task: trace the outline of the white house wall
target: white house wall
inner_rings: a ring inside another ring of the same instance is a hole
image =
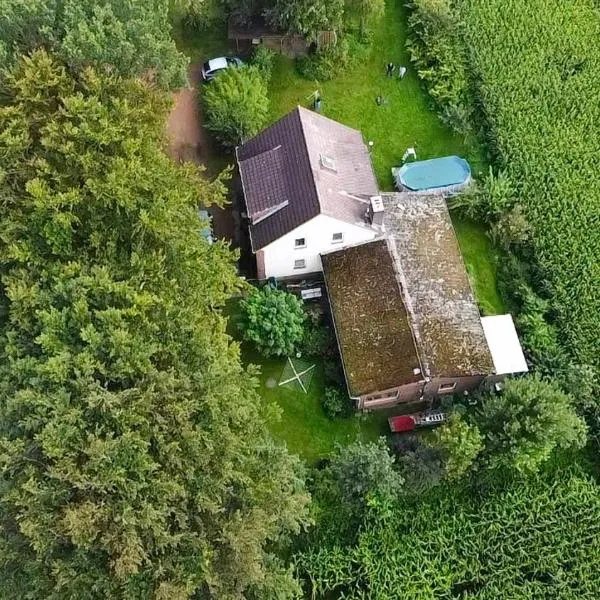
[[[335,249],[373,239],[376,234],[371,228],[350,224],[325,215],[319,215],[263,248],[264,256],[265,278],[272,277],[279,278],[301,276],[305,274],[323,271],[319,254]],[[333,233],[343,233],[343,239],[342,243],[332,243]],[[295,239],[305,238],[307,245],[303,248],[295,248]],[[295,261],[304,259],[306,267],[298,269],[294,268]]]

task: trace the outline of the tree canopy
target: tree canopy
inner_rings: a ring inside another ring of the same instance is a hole
[[[71,69],[78,69],[86,66],[105,67],[125,76],[145,76],[168,88],[180,87],[186,82],[187,58],[178,52],[170,35],[169,4],[168,0],[51,0],[0,0],[0,57],[3,66],[14,63],[21,54],[27,54],[41,46],[58,54]]]
[[[535,472],[552,454],[556,449],[566,449],[572,447],[584,447],[586,439],[586,426],[574,409],[572,399],[554,383],[543,380],[536,376],[507,381],[501,394],[488,394],[483,397],[481,408],[476,416],[476,421],[485,437],[484,461],[493,468],[513,469],[522,473]]]
[[[267,92],[267,82],[256,65],[237,68],[230,68],[220,73],[215,77],[210,86],[206,86],[202,97],[206,110],[206,126],[225,147],[234,147],[259,133],[265,123],[267,117],[269,104]]]
[[[241,366],[238,348],[225,333],[225,322],[218,309],[239,285],[232,252],[221,242],[210,245],[203,239],[197,204],[223,203],[223,181],[209,182],[195,166],[178,167],[161,150],[168,98],[138,80],[124,80],[87,69],[75,77],[43,51],[37,51],[6,78],[7,94],[0,109],[0,215],[3,225],[0,235],[0,528],[0,597],[121,598],[246,598],[291,597],[296,585],[290,573],[278,562],[274,552],[305,522],[307,498],[298,461],[272,442],[260,418],[263,408],[254,377]]]

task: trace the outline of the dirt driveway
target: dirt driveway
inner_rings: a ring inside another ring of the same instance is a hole
[[[169,142],[169,152],[175,160],[194,162],[198,164],[206,164],[207,158],[211,148],[211,143],[202,125],[202,109],[199,104],[197,92],[199,88],[200,74],[200,64],[191,65],[189,73],[190,87],[182,89],[174,93],[174,105],[167,121],[166,129]],[[217,237],[228,241],[235,247],[240,247],[240,214],[236,207],[235,194],[231,193],[234,201],[222,209],[210,206],[208,210],[212,218],[213,231]]]

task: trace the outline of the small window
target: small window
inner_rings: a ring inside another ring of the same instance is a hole
[[[328,170],[333,172],[337,172],[336,167],[336,163],[334,159],[330,156],[321,153],[320,158],[321,167]]]
[[[305,238],[296,238],[295,241],[295,248],[305,248],[306,246],[306,242]]]
[[[306,263],[305,259],[299,259],[294,261],[294,269],[302,269],[306,267]]]
[[[452,383],[442,384],[439,387],[438,392],[441,393],[448,393],[454,391],[456,387],[456,382]]]
[[[343,233],[341,232],[337,233],[333,233],[332,239],[332,243],[339,243],[343,242]]]

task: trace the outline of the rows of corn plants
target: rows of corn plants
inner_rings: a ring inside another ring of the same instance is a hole
[[[574,472],[558,472],[552,480],[541,478],[503,490],[488,492],[485,497],[452,488],[438,491],[435,498],[418,500],[418,506],[406,505],[395,510],[377,510],[366,521],[353,546],[316,547],[300,556],[298,566],[309,586],[313,598],[331,597],[379,600],[453,600],[467,597],[473,600],[528,599],[597,600],[600,596],[600,500],[595,481]]]
[[[486,123],[489,145],[498,168],[505,169],[515,186],[533,232],[535,254],[547,280],[544,284],[553,300],[557,321],[571,350],[580,361],[600,366],[600,294],[597,289],[600,281],[600,11],[595,0],[456,0],[454,7],[458,14],[475,86],[476,101]]]

